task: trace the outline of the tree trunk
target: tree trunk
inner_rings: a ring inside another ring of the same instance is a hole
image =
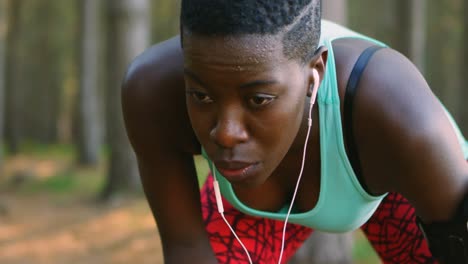
[[[65,22],[57,16],[62,13],[57,11],[57,5],[63,1],[42,0],[44,1],[11,1],[10,23],[11,27],[9,41],[9,53],[8,72],[7,101],[8,109],[6,126],[7,142],[12,152],[17,150],[20,139],[26,139],[48,143],[56,142],[58,127],[58,118],[60,111],[60,104],[63,76],[62,72],[64,64],[62,63],[64,45],[60,45],[61,40],[67,37],[67,33],[62,26]]]
[[[4,95],[6,83],[6,74],[5,72],[7,45],[6,45],[8,21],[7,17],[8,11],[8,4],[7,0],[0,0],[0,176],[3,175],[4,162],[3,161],[3,144],[4,146],[3,136],[4,122],[5,104]],[[0,201],[0,220],[3,216],[8,214],[8,208],[5,201]]]
[[[421,73],[424,73],[425,69],[426,33],[426,0],[411,0],[411,25],[410,48],[409,57],[413,62],[417,66]]]
[[[7,0],[0,0],[0,171],[3,166],[3,147],[4,143],[3,138],[4,121],[5,105],[4,94],[6,83],[5,76],[6,76],[5,72],[6,58],[6,52],[7,45],[6,47],[7,23],[7,17],[8,5]],[[2,175],[1,171],[0,175]]]
[[[78,120],[77,124],[78,162],[82,165],[97,165],[99,158],[99,152],[101,145],[100,113],[98,105],[98,101],[99,96],[97,84],[98,84],[99,61],[99,42],[100,36],[99,32],[100,18],[100,0],[79,0],[80,16],[80,35],[81,44],[80,49],[80,85],[78,95]]]
[[[58,15],[59,11],[57,2],[52,0],[42,0],[44,1],[28,2],[28,9],[35,8],[30,14],[33,19],[26,25],[27,33],[31,35],[34,30],[39,31],[35,38],[25,46],[24,52],[30,56],[35,56],[37,60],[31,61],[24,58],[23,63],[27,63],[33,73],[25,90],[24,104],[30,106],[34,106],[35,111],[28,111],[23,107],[23,114],[27,116],[29,121],[24,128],[24,134],[30,140],[36,141],[45,144],[51,144],[56,142],[58,137],[58,116],[59,116],[63,74],[61,71],[63,58],[63,49],[61,37],[57,32],[62,31],[61,24],[65,22],[60,20]]]
[[[394,48],[403,54],[408,57],[410,56],[411,38],[411,22],[410,18],[411,12],[411,5],[413,0],[407,1],[409,0],[395,0],[396,9],[396,13],[394,15],[394,22],[395,32],[397,33],[396,37],[396,41],[394,44]]]
[[[432,18],[427,20],[428,26],[427,51],[426,56],[427,60],[426,67],[426,77],[432,89],[448,109],[457,121],[461,120],[461,111],[464,105],[462,94],[466,87],[461,88],[462,82],[460,74],[466,76],[466,72],[460,73],[457,69],[460,64],[461,55],[466,48],[466,44],[461,44],[462,40],[460,30],[455,30],[454,25],[458,25],[459,21],[461,25],[463,15],[466,20],[466,15],[462,13],[461,1],[457,0],[449,0],[445,1],[427,1],[428,17]]]
[[[122,79],[128,65],[134,57],[143,51],[148,45],[150,40],[149,35],[150,30],[148,9],[149,11],[149,0],[107,0],[108,12],[107,30],[109,34],[107,40],[108,46],[107,65],[108,73],[107,77],[108,85],[107,99],[108,143],[110,150],[110,164],[107,179],[107,183],[103,192],[103,197],[108,198],[116,192],[130,189],[141,188],[140,185],[135,155],[132,150],[125,132],[121,107],[121,92],[120,88]]]
[[[468,1],[464,0],[463,3],[463,14],[462,18],[463,20],[463,35],[461,43],[463,48],[462,49],[463,54],[461,62],[461,70],[460,74],[462,79],[461,86],[461,96],[459,97],[462,102],[463,106],[466,102],[462,101],[468,99],[468,49],[467,45],[468,41]],[[464,106],[461,110],[460,117],[461,115],[460,121],[461,120],[460,126],[466,138],[468,138],[468,107]]]
[[[21,106],[22,94],[22,88],[19,84],[20,76],[19,71],[18,52],[20,32],[20,12],[22,1],[20,0],[13,0],[9,2],[8,28],[7,39],[8,52],[6,55],[6,86],[5,95],[6,99],[5,132],[6,144],[11,154],[16,154],[19,149],[19,145],[21,137],[21,116],[19,115]]]

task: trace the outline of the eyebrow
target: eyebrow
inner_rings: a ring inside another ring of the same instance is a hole
[[[275,84],[279,83],[275,80],[256,80],[243,84],[242,84],[238,87],[242,89],[258,86],[262,86]],[[186,68],[184,68],[184,73],[199,84],[205,87],[208,87],[197,75],[188,69]]]
[[[197,75],[189,70],[190,69],[184,68],[184,74],[188,76],[202,86],[207,87],[207,85],[197,76],[195,76]]]
[[[251,82],[250,82],[240,85],[240,88],[248,88],[256,86],[261,86],[268,85],[277,84],[277,81],[273,80],[256,80]]]

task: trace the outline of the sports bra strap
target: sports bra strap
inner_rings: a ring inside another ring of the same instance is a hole
[[[353,105],[354,99],[359,83],[361,76],[374,53],[384,47],[375,45],[367,48],[363,51],[357,60],[351,72],[346,88],[345,92],[344,105],[344,134],[347,144],[347,154],[356,176],[364,190],[370,193],[369,189],[362,176],[362,170],[359,157],[354,139],[354,135],[352,122],[353,118]]]

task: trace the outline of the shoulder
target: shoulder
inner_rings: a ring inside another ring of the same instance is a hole
[[[375,53],[371,58],[362,74],[355,100],[355,114],[363,114],[365,118],[374,117],[372,125],[378,124],[392,126],[397,125],[406,132],[411,132],[415,138],[420,138],[422,132],[429,132],[433,129],[418,131],[413,128],[432,127],[440,127],[440,124],[435,123],[434,116],[444,119],[445,115],[441,104],[432,92],[425,79],[411,61],[398,52],[390,48],[384,48]],[[338,78],[343,94],[349,78],[350,73],[359,56],[365,49],[374,44],[361,40],[352,40],[338,43],[334,49],[337,54],[337,68]]]
[[[183,63],[182,51],[179,42],[179,37],[175,37],[152,46],[139,55],[132,61],[128,67],[126,75],[124,80],[124,84],[130,85],[138,83],[151,84],[162,80],[167,81],[171,79],[177,79],[177,75],[182,71]]]
[[[447,117],[442,106],[431,90],[424,78],[413,64],[404,56],[392,49],[387,48],[379,51],[373,56],[362,75],[357,94],[355,98],[353,116],[356,141],[364,176],[370,188],[377,192],[395,191],[401,193],[410,200],[419,212],[431,218],[436,218],[447,214],[467,185],[467,166],[453,128]]]
[[[197,152],[198,144],[192,131],[185,104],[185,94],[183,74],[183,59],[178,37],[176,37],[151,47],[138,56],[129,66],[122,85],[122,103],[125,122],[130,139],[136,151],[142,151],[153,142],[157,142],[162,141],[170,143],[171,147],[183,149],[184,151]]]

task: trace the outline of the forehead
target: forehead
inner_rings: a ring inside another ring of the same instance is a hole
[[[264,36],[254,35],[230,36],[201,36],[190,34],[184,34],[183,41],[183,49],[185,66],[190,67],[195,64],[199,65],[201,64],[207,66],[212,65],[218,67],[222,66],[229,67],[254,68],[256,69],[268,67],[272,67],[288,61],[283,53],[283,46],[281,40],[276,36],[272,36],[268,35]]]

